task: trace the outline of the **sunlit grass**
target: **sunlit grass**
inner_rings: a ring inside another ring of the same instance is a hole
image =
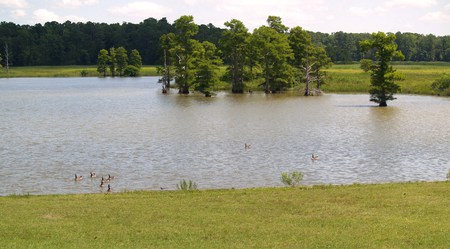
[[[405,62],[407,63],[394,63],[394,68],[405,76],[405,80],[395,82],[401,86],[401,93],[410,94],[426,94],[431,95],[437,93],[431,88],[431,84],[436,80],[442,77],[443,74],[450,74],[450,63],[439,62],[431,63]],[[328,76],[327,80],[327,84],[323,85],[323,89],[327,92],[367,92],[370,88],[370,74],[364,72],[359,68],[359,64],[350,64],[342,65],[338,64],[329,69],[326,70]]]
[[[11,67],[8,73],[4,70],[0,70],[0,78],[4,78],[11,77],[11,78],[18,77],[82,77],[82,70],[87,72],[87,77],[99,77],[103,76],[97,72],[97,68],[95,65],[89,66],[82,66],[74,65],[72,66],[43,66],[21,67]],[[140,74],[142,76],[156,76],[157,74],[156,66],[142,66]]]
[[[38,196],[31,195],[0,197],[0,238],[3,248],[99,248],[103,247],[124,248],[447,248],[449,241],[450,227],[448,223],[450,216],[448,211],[450,182],[432,183],[404,183],[373,185],[327,186],[284,188],[192,191],[146,191],[105,194],[56,195]]]

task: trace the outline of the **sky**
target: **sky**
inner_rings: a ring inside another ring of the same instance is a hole
[[[152,17],[159,20],[164,17],[171,23],[182,15],[193,15],[195,24],[212,24],[217,27],[224,27],[224,22],[234,19],[240,20],[251,31],[255,28],[266,24],[267,17],[271,15],[280,17],[285,25],[289,27],[299,26],[307,30],[316,32],[331,33],[340,31],[352,33],[370,33],[379,31],[388,32],[410,32],[422,34],[433,34],[439,36],[450,35],[450,0],[304,0],[128,0],[0,0],[0,21],[10,22],[33,25],[50,21],[64,22],[68,20],[74,22],[121,23],[125,22],[134,23],[139,23],[148,18]]]

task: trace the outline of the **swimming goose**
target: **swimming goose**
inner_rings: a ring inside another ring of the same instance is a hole
[[[318,156],[313,154],[312,153],[311,160],[313,160],[313,161],[318,159]]]
[[[245,143],[245,149],[250,149],[251,148],[251,144],[249,144]]]
[[[90,172],[90,177],[92,178],[96,178],[97,176],[95,172]]]
[[[109,183],[108,186],[107,192],[110,192],[108,193],[112,192],[112,189]]]
[[[83,179],[83,176],[78,176],[76,173],[75,176],[74,180],[76,181],[79,181]]]
[[[108,176],[107,180],[109,181],[115,179],[115,176],[111,176],[109,173]]]

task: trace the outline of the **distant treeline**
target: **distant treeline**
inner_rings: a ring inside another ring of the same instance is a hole
[[[91,22],[83,23],[75,23],[68,21],[63,23],[53,22],[48,22],[44,24],[26,25],[20,25],[9,22],[0,22],[0,53],[3,59],[2,64],[5,64],[5,54],[8,55],[8,62],[10,66],[67,65],[92,65],[97,63],[97,57],[101,48],[122,47],[130,50],[137,49],[142,57],[142,64],[151,65],[161,64],[162,51],[159,43],[161,35],[176,31],[174,25],[169,23],[166,18],[159,19],[149,18],[138,24],[128,23],[117,24],[95,23]],[[396,33],[398,47],[403,53],[407,61],[445,61],[450,62],[450,36],[439,36],[410,33],[401,33]],[[340,32],[329,34],[317,32],[309,32],[315,45],[323,46],[334,63],[343,62],[359,61],[362,57],[359,46],[359,41],[369,39],[371,34],[365,33],[361,34]],[[215,26],[211,24],[205,25],[199,25],[199,31],[195,38],[200,41],[209,41],[217,45],[224,29]],[[8,49],[7,54],[4,48]]]

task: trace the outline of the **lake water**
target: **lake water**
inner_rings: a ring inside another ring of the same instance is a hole
[[[114,175],[118,177],[110,183],[114,191],[174,189],[181,179],[196,181],[200,189],[221,188],[243,188],[281,185],[280,172],[301,171],[304,175],[303,184],[339,184],[445,180],[450,166],[450,98],[400,95],[385,108],[378,108],[370,102],[368,94],[358,95],[331,94],[318,97],[305,97],[293,94],[268,95],[261,93],[234,95],[223,92],[210,99],[199,95],[180,96],[174,91],[164,96],[155,77],[136,78],[36,78],[0,79],[0,195],[21,194],[98,193],[106,190],[99,187],[100,179],[90,179],[89,172],[94,171],[100,176]],[[85,176],[82,181],[74,182],[74,173]],[[319,156],[319,160],[311,161],[312,152]],[[250,149],[245,149],[245,143],[252,145]]]

